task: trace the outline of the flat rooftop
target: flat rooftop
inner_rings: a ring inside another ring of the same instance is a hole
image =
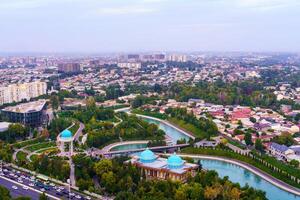
[[[39,101],[35,101],[26,103],[19,104],[15,106],[10,106],[3,109],[1,110],[4,111],[10,112],[23,113],[27,113],[41,111],[46,103],[46,100],[37,100]]]

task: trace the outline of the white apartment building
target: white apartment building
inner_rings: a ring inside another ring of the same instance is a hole
[[[19,102],[23,100],[24,99],[29,100],[32,98],[47,94],[47,84],[44,82],[37,81],[33,82],[20,84],[12,84],[5,87],[0,87],[0,105],[2,105],[8,103]]]
[[[121,64],[121,62],[116,65],[121,68],[138,69],[141,68],[141,63],[137,62],[122,62]]]
[[[187,56],[182,54],[171,54],[173,55],[168,55],[168,61],[183,62],[187,62]]]

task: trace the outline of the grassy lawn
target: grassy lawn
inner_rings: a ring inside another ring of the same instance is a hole
[[[56,147],[50,147],[52,148],[44,149],[36,151],[36,153],[42,153],[52,151],[58,150],[58,148]]]
[[[38,157],[39,156],[35,154],[30,157],[31,161],[33,161],[37,159]]]
[[[198,148],[189,147],[182,149],[182,153],[192,154],[205,155],[209,155],[223,157],[237,160],[242,161],[256,167],[265,172],[276,178],[285,182],[295,187],[300,188],[300,185],[290,179],[286,174],[286,172],[293,176],[299,178],[300,180],[300,170],[286,164],[277,160],[274,158],[266,155],[260,156],[255,154],[256,157],[285,172],[285,173],[275,171],[270,167],[268,167],[259,161],[259,160],[251,158],[251,157],[238,154],[231,151],[226,151],[222,149],[218,149]]]
[[[244,149],[245,151],[246,147],[242,145],[238,142],[233,140],[228,140],[228,144],[229,143],[240,148],[240,149]]]
[[[186,123],[185,121],[176,119],[177,118],[169,118],[168,121],[174,124],[187,131],[188,132],[192,133],[194,136],[199,138],[202,139],[206,137],[206,133],[202,130],[193,125],[194,124]]]
[[[42,137],[37,138],[33,139],[20,142],[13,144],[12,146],[16,148],[20,148],[30,145],[40,142],[44,141],[46,139]]]
[[[16,156],[18,161],[25,161],[26,163],[26,157],[28,154],[24,152],[20,151],[19,151]]]
[[[24,148],[27,150],[33,152],[43,148],[47,148],[50,147],[55,146],[55,142],[43,142],[45,143],[40,143]]]
[[[144,115],[148,116],[153,117],[164,120],[167,119],[167,115],[165,114],[159,113],[157,112],[143,111],[139,109],[134,109],[130,112],[136,114]]]

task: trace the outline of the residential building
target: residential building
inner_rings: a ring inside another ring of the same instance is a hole
[[[47,84],[44,82],[38,81],[34,81],[36,82],[32,82],[20,84],[12,84],[5,87],[0,87],[0,105],[7,104],[7,103],[20,102],[23,100],[27,100],[27,101],[31,99],[42,95],[47,94]]]
[[[137,62],[121,62],[117,64],[119,66],[117,67],[124,68],[133,69],[137,69],[141,68],[141,63]]]
[[[270,154],[274,156],[278,159],[283,160],[287,160],[287,156],[290,155],[294,154],[294,151],[293,150],[288,148],[286,145],[282,145],[272,142],[269,147],[269,149],[268,149]]]
[[[187,56],[186,55],[176,54],[172,54],[167,57],[168,59],[168,61],[183,62],[187,62]]]
[[[58,71],[61,72],[66,72],[64,73],[73,72],[78,72],[82,69],[80,69],[80,64],[78,63],[62,63],[58,64]]]

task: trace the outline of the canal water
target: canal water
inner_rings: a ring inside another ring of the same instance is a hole
[[[183,133],[176,129],[168,125],[157,120],[141,117],[143,120],[149,122],[147,123],[152,123],[157,125],[160,129],[164,131],[168,137],[169,138],[170,138],[173,144],[176,144],[177,140],[184,139],[187,141],[189,141],[189,137]]]
[[[147,146],[147,144],[127,144],[123,145],[120,145],[112,148],[110,151],[115,151],[128,150],[139,149],[146,148]]]
[[[213,170],[217,171],[221,177],[228,176],[231,181],[238,183],[242,186],[248,185],[257,189],[260,189],[266,192],[266,195],[269,200],[300,200],[300,196],[296,196],[277,187],[277,186],[273,185],[262,178],[254,174],[248,170],[241,167],[237,165],[221,161],[207,160],[201,160],[202,165],[204,169]],[[172,139],[172,141],[176,143],[177,140],[184,138],[188,141],[189,137],[172,127],[157,120],[146,118],[142,118],[146,121],[158,125],[160,129],[164,130],[167,135]]]
[[[201,160],[202,167],[205,169],[213,170],[217,171],[220,177],[228,176],[231,181],[234,182],[240,183],[241,186],[245,186],[247,184],[252,187],[258,189],[260,189],[266,192],[266,195],[269,200],[300,200],[300,196],[296,196],[279,188],[275,186],[258,176],[254,174],[248,170],[241,167],[237,165],[221,161],[209,160]]]

